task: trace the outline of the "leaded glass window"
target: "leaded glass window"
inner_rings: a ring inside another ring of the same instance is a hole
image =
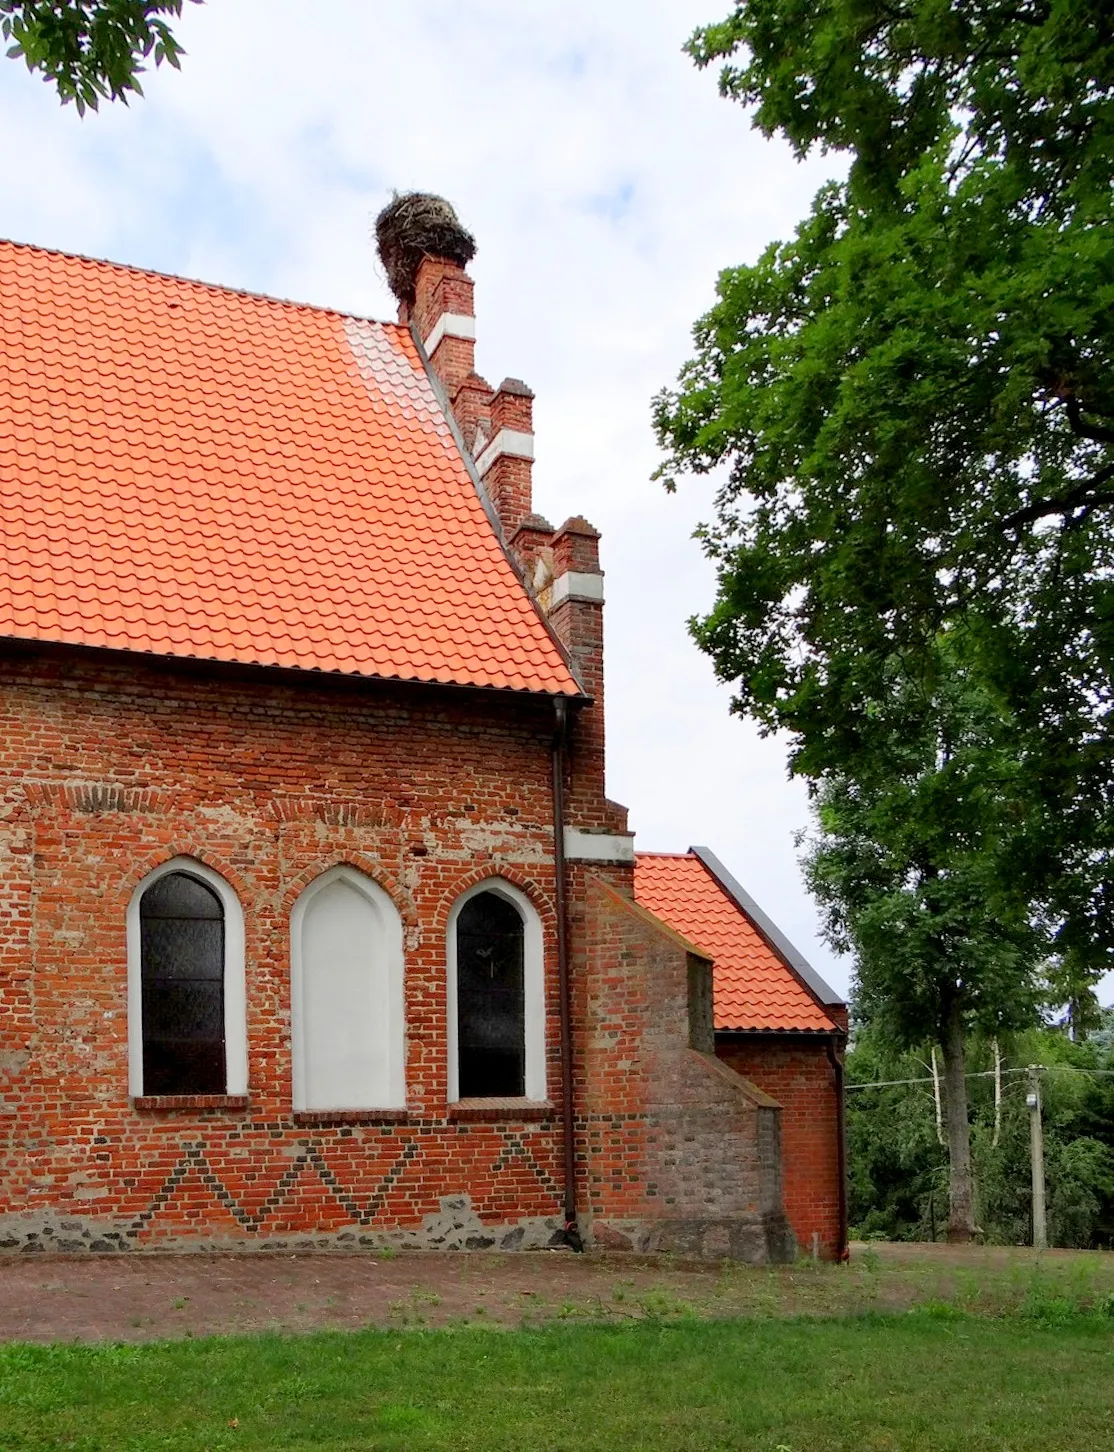
[[[186,872],[171,872],[159,878],[143,894],[140,904],[143,1058],[143,1092],[150,1095],[224,1093],[226,1086],[224,977],[225,931],[223,907],[216,892]]]
[[[467,900],[457,918],[457,985],[459,1097],[521,1097],[525,1092],[524,923],[514,904],[495,892],[482,892]]]

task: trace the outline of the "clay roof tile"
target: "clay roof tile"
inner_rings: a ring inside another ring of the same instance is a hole
[[[714,1007],[715,1027],[720,1030],[831,1031],[837,1026],[778,953],[770,945],[745,912],[694,853],[681,854],[638,853],[635,861],[635,900],[707,952],[713,959]]]
[[[407,329],[122,266],[0,241],[0,452],[5,505],[0,514],[0,636],[215,660],[551,694],[580,694],[567,664],[503,553]]]

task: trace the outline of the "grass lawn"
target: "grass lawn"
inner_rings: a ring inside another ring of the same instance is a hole
[[[120,1449],[324,1449],[512,1449],[516,1452],[669,1449],[759,1449],[763,1452],[1061,1452],[1101,1452],[1114,1447],[1114,1319],[1100,1314],[994,1319],[931,1306],[900,1315],[828,1319],[708,1321],[685,1317],[624,1325],[568,1324],[513,1331],[467,1328],[206,1339],[136,1345],[0,1345],[0,1447],[5,1452]]]

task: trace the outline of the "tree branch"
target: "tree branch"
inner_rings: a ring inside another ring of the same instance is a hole
[[[1085,422],[1083,418],[1084,407],[1077,398],[1069,398],[1065,400],[1067,414],[1072,431],[1076,436],[1095,442],[1114,443],[1114,428],[1099,424]]]
[[[1060,498],[1036,500],[1002,520],[1000,527],[1004,530],[1014,529],[1041,518],[1070,513],[1077,509],[1114,504],[1114,492],[1101,492],[1100,486],[1114,479],[1114,463],[1101,470],[1091,478],[1080,483],[1077,488]]]

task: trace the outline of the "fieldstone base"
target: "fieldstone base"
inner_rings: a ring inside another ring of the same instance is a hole
[[[425,1217],[419,1227],[378,1231],[362,1227],[320,1234],[310,1231],[280,1235],[209,1236],[158,1224],[137,1231],[134,1222],[105,1217],[54,1216],[48,1214],[0,1216],[0,1253],[97,1253],[166,1251],[174,1253],[368,1251],[388,1250],[407,1251],[537,1250],[565,1246],[562,1217],[528,1217],[498,1224],[484,1223],[474,1211],[468,1194],[442,1196],[439,1211]]]
[[[106,1217],[53,1216],[49,1214],[0,1216],[0,1254],[38,1253],[123,1253],[127,1252],[220,1253],[271,1252],[275,1253],[409,1251],[503,1251],[566,1248],[562,1217],[525,1217],[514,1222],[486,1223],[475,1213],[468,1194],[441,1197],[439,1211],[425,1217],[419,1227],[377,1231],[362,1227],[326,1233],[308,1232],[278,1235],[211,1236],[159,1225],[137,1231],[133,1222]],[[645,1254],[670,1253],[690,1259],[733,1260],[754,1264],[789,1263],[796,1257],[796,1243],[784,1214],[754,1215],[722,1219],[702,1218],[644,1221],[602,1221],[584,1217],[579,1225],[588,1249]]]
[[[644,1221],[595,1221],[588,1230],[589,1243],[600,1249],[648,1254],[664,1251],[690,1259],[715,1260],[729,1259],[752,1264],[789,1264],[796,1258],[796,1240],[786,1218],[780,1211],[727,1218],[696,1218]]]

